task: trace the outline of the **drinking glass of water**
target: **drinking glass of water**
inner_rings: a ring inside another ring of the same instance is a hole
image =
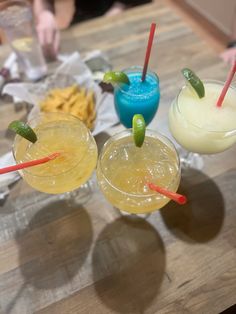
[[[29,3],[25,1],[21,0],[14,1],[5,1],[0,4],[0,27],[3,29],[7,39],[11,47],[16,54],[20,65],[26,76],[30,80],[37,80],[42,77],[47,73],[47,68],[46,64],[41,47],[38,40],[34,22],[33,14],[32,9]]]

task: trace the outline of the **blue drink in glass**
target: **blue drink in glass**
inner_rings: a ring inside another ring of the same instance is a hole
[[[142,72],[142,67],[132,67],[123,71],[128,75],[130,81],[130,85],[125,84],[116,86],[114,92],[114,96],[115,108],[121,123],[128,128],[132,128],[132,121],[133,115],[138,114],[142,114],[144,118],[147,126],[151,122],[155,115],[158,108],[160,96],[159,83],[158,76],[154,72],[148,71],[146,75],[145,81],[141,82]]]

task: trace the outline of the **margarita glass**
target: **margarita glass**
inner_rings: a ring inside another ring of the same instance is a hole
[[[159,78],[154,72],[148,71],[144,81],[141,80],[143,68],[136,66],[124,70],[123,72],[129,77],[130,84],[117,84],[114,91],[114,96],[115,108],[120,121],[125,127],[130,128],[132,127],[132,119],[135,114],[142,114],[144,118],[147,126],[151,122],[155,115],[158,108],[160,96],[159,82]]]
[[[100,154],[97,169],[97,177],[100,188],[104,195],[111,204],[121,210],[134,214],[146,214],[152,212],[161,208],[171,200],[165,196],[150,190],[146,184],[150,182],[174,192],[178,189],[180,178],[180,168],[178,155],[172,143],[165,137],[154,131],[146,130],[145,140],[142,147],[136,147],[133,138],[132,130],[128,129],[111,137],[105,144]]]
[[[200,98],[194,93],[189,85],[185,85],[181,90],[171,106],[169,113],[169,127],[173,136],[179,144],[189,152],[200,154],[213,154],[222,152],[230,148],[236,141],[236,89],[231,86],[226,95],[223,103],[220,108],[216,106],[217,100],[223,88],[224,84],[223,82],[207,80],[203,81],[205,89],[205,97]],[[191,165],[191,160],[188,161]]]
[[[52,194],[58,194],[73,191],[85,183],[90,177],[96,165],[97,159],[97,146],[90,132],[84,124],[77,118],[71,115],[62,113],[44,113],[39,115],[28,123],[33,129],[37,136],[37,141],[33,143],[18,135],[16,135],[13,148],[15,160],[19,163],[35,159],[39,159],[52,153],[57,152],[62,153],[59,157],[47,163],[25,169],[20,172],[25,181],[34,188],[39,191]]]

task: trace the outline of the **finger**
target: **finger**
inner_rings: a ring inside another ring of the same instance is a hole
[[[54,39],[54,44],[53,44],[55,55],[58,53],[60,41],[60,32],[58,31],[56,31]]]
[[[59,44],[59,37],[57,35],[57,31],[55,30],[54,29],[53,34],[52,40],[49,45],[48,43],[45,47],[47,52],[47,57],[52,60],[56,58]]]
[[[233,66],[235,61],[235,56],[233,54],[230,59],[230,65]]]
[[[45,45],[53,45],[54,37],[54,31],[51,29],[45,29],[44,31],[45,41]]]
[[[45,40],[44,31],[41,29],[43,28],[37,27],[37,32],[39,41],[42,47],[43,46],[45,45]]]
[[[45,55],[48,60],[55,60],[57,55],[59,44],[60,38],[59,34],[55,29],[53,37],[53,41],[51,43],[44,46],[44,51]]]

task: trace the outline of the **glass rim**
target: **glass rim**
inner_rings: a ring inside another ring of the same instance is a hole
[[[126,74],[132,71],[133,70],[138,70],[138,72],[142,73],[143,69],[143,67],[141,66],[133,66],[126,68],[121,71],[122,72],[126,73]],[[157,82],[157,87],[159,87],[159,78],[157,74],[153,71],[148,69],[146,75],[152,75],[150,76],[154,77]],[[120,91],[122,93],[128,95],[132,94],[131,92],[127,91],[126,91],[122,88],[123,84],[121,85],[117,84],[115,88],[116,89]],[[155,86],[155,89],[154,89],[148,93],[145,93],[145,95],[150,95],[157,91]],[[143,96],[143,93],[139,94],[135,94],[135,97],[139,97]]]
[[[35,120],[41,116],[46,115],[53,115],[58,114],[62,116],[66,116],[71,118],[75,121],[77,121],[87,129],[87,139],[86,144],[87,142],[88,144],[91,139],[95,141],[90,131],[79,118],[75,116],[68,113],[54,112],[40,112],[36,117],[29,120],[26,122],[29,123]],[[43,178],[57,177],[65,174],[71,171],[75,168],[77,167],[77,166],[84,157],[90,148],[88,146],[86,150],[84,153],[78,161],[70,168],[63,172],[53,175],[39,175],[31,173],[29,169],[31,168],[31,167],[24,169],[21,170],[22,172],[34,177]],[[16,141],[23,138],[20,135],[16,134],[12,147],[13,155],[15,162],[18,163],[16,159],[15,153],[15,149]],[[65,119],[66,120],[61,119],[57,121],[70,121]],[[52,121],[48,121],[51,122],[56,121],[58,120],[54,120]],[[50,154],[51,153],[47,154],[50,155]]]
[[[126,192],[113,185],[104,173],[101,159],[106,151],[107,147],[118,137],[119,138],[123,138],[132,135],[132,129],[130,128],[119,132],[115,134],[108,139],[103,146],[98,158],[98,165],[99,163],[101,169],[101,173],[105,180],[112,188],[121,193],[126,195],[135,197],[144,198],[156,196],[159,194],[155,192],[148,194],[141,195],[139,194],[134,194]],[[146,129],[146,135],[147,137],[147,133],[153,134],[156,136],[153,138],[163,139],[168,142],[175,153],[177,161],[177,168],[178,168],[177,172],[173,178],[170,182],[165,188],[168,189],[169,187],[175,180],[179,178],[181,174],[180,159],[176,148],[172,141],[164,135],[157,131],[149,129]],[[163,196],[162,194],[159,195]]]
[[[189,124],[202,131],[202,130],[209,133],[218,134],[232,133],[236,132],[236,128],[222,131],[218,131],[205,128],[204,129],[201,127],[191,122],[185,117],[180,109],[179,104],[179,98],[182,92],[185,88],[188,88],[188,86],[186,83],[179,91],[174,101],[176,103],[176,107],[178,112],[185,121]],[[220,85],[223,87],[225,83],[222,81],[211,79],[205,79],[201,82],[208,84],[215,84]],[[232,86],[232,83],[229,88],[232,90],[234,90],[236,93],[236,87]]]

